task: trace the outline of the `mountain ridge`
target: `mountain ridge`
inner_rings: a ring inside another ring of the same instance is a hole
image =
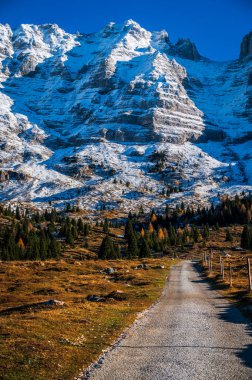
[[[170,42],[167,32],[149,32],[131,19],[122,24],[110,23],[97,33],[73,35],[65,32],[55,24],[36,25],[23,25],[14,31],[8,26],[0,26],[1,93],[0,102],[2,113],[0,120],[2,200],[24,200],[42,205],[50,200],[55,200],[55,205],[60,205],[67,201],[78,202],[80,206],[96,208],[105,203],[112,207],[131,207],[142,202],[146,207],[163,206],[169,201],[183,197],[190,202],[205,202],[216,199],[218,193],[239,191],[250,188],[252,160],[250,153],[251,145],[251,63],[249,49],[244,47],[245,54],[240,60],[218,63],[200,56],[195,45],[188,40],[180,40],[178,45]],[[162,196],[163,189],[171,186],[184,191],[179,193],[173,193],[169,199]],[[155,151],[161,153],[162,159],[153,159]]]

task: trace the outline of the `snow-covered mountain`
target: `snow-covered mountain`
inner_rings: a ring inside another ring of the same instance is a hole
[[[113,207],[128,209],[140,204],[149,207],[164,205],[168,201],[180,199],[190,202],[204,202],[208,199],[214,199],[218,193],[242,191],[252,186],[252,32],[242,40],[240,58],[231,62],[214,62],[201,56],[196,47],[190,40],[179,39],[175,44],[171,42],[166,31],[149,32],[134,21],[130,20],[121,25],[110,23],[98,33],[74,35],[67,33],[54,24],[38,25],[22,25],[13,31],[8,25],[0,25],[0,141],[1,147],[0,192],[2,201],[10,200],[46,203],[53,201],[57,204],[72,201],[85,208],[98,208],[103,202]],[[161,192],[169,186],[176,187],[181,192],[173,193],[168,200]]]

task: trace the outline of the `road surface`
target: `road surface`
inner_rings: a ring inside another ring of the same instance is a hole
[[[115,349],[111,350],[105,357],[103,364],[92,370],[86,378],[94,380],[163,380],[167,379],[178,380],[202,380],[209,379],[214,380],[218,379],[225,380],[252,380],[252,330],[251,325],[236,308],[209,287],[207,283],[200,277],[192,262],[184,261],[171,269],[169,278],[159,302],[144,315],[128,332]]]

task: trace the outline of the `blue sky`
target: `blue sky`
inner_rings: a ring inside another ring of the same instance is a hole
[[[236,58],[239,54],[239,47],[242,37],[252,29],[252,0],[148,0],[108,0],[102,1],[90,0],[0,0],[0,23],[8,22],[13,28],[22,23],[56,23],[68,32],[90,32],[97,31],[110,21],[122,22],[128,19],[133,19],[149,30],[155,30],[166,29],[172,41],[176,41],[178,37],[189,38],[195,42],[201,54],[216,60],[224,60]]]

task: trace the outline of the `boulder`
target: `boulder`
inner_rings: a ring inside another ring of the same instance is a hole
[[[106,267],[103,271],[103,273],[105,273],[109,275],[115,274],[117,271],[116,269],[108,267],[107,269]]]
[[[104,299],[106,298],[98,295],[88,295],[87,298],[88,301],[93,302],[105,302],[106,299]]]
[[[149,268],[147,264],[143,263],[144,264],[141,264],[135,267],[134,269],[137,270],[141,269],[148,270]]]
[[[42,309],[48,309],[57,307],[61,307],[65,305],[65,302],[57,300],[51,299],[50,300],[42,302],[35,303],[22,305],[17,307],[9,308],[1,311],[0,314],[1,315],[8,315],[16,312],[19,313],[33,312],[38,311]]]

